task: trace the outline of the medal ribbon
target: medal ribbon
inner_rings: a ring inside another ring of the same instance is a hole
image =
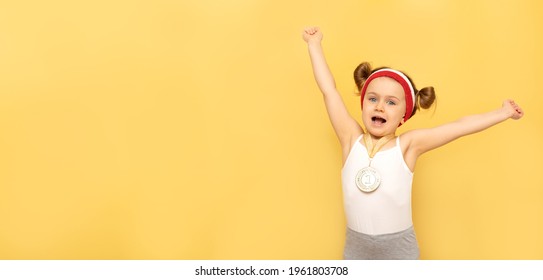
[[[370,134],[369,133],[365,133],[363,139],[370,158],[370,162],[369,164],[371,167],[371,162],[376,153],[385,145],[396,136],[393,134],[386,135],[380,138],[374,145]]]

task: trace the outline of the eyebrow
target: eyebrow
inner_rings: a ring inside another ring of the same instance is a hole
[[[374,95],[372,96],[377,96],[381,97],[381,95],[375,92],[368,92],[367,91],[366,96]],[[386,95],[384,97],[386,98],[390,98],[395,99],[399,101],[400,99],[392,95]]]

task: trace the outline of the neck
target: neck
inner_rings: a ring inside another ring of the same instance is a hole
[[[393,133],[380,137],[376,137],[371,134],[367,133],[363,136],[366,147],[366,148],[371,159],[384,145],[385,145],[391,140],[395,137],[395,134]]]
[[[368,132],[365,133],[372,137],[371,138],[374,143],[382,139],[386,139],[390,137],[395,137],[395,132],[381,136],[377,136],[372,134]]]

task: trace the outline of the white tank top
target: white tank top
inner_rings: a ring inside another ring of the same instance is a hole
[[[372,161],[372,166],[381,174],[381,183],[378,189],[370,193],[366,193],[359,190],[355,182],[355,177],[358,171],[369,164],[369,157],[365,146],[360,143],[361,135],[353,145],[342,170],[342,182],[344,201],[344,205],[347,221],[347,226],[351,229],[363,233],[372,235],[399,232],[412,226],[411,199],[412,180],[413,174],[406,164],[400,146],[399,136],[396,139],[396,147],[377,152]]]

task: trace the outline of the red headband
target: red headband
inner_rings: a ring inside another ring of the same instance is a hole
[[[414,110],[415,100],[415,94],[413,86],[407,77],[402,73],[398,71],[393,69],[386,68],[384,69],[378,70],[373,73],[367,78],[361,91],[361,105],[363,108],[364,97],[368,86],[372,80],[376,78],[385,76],[393,79],[399,83],[402,87],[404,91],[405,95],[406,103],[406,113],[403,119],[405,123],[411,116]]]

